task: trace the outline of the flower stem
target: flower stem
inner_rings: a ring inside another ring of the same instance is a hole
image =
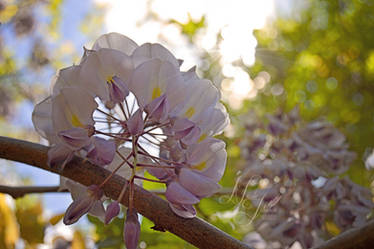
[[[122,103],[119,103],[120,108],[125,118],[125,120],[128,120],[128,117],[125,111]],[[127,102],[125,99],[126,102],[125,103],[127,103]],[[127,104],[126,104],[126,108],[127,106]],[[129,115],[130,117],[130,112]],[[127,109],[128,111],[128,108]]]
[[[121,120],[106,112],[98,108],[95,109],[103,114],[108,116],[117,121],[122,122]]]
[[[135,178],[147,181],[158,183],[166,183],[166,181],[156,180],[143,177],[135,175],[134,178]]]
[[[106,178],[105,179],[99,186],[99,188],[100,188],[111,179],[116,172],[127,162],[125,160],[119,164],[115,169],[116,170],[112,171],[110,175]],[[126,159],[128,160],[132,155],[132,153],[130,153]],[[116,151],[116,152],[122,156],[119,152],[120,151]]]
[[[165,165],[161,165],[145,164],[139,164],[138,162],[137,166],[139,167],[143,167],[158,168],[166,168],[175,169],[175,166]]]

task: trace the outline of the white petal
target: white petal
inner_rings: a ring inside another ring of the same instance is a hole
[[[130,57],[123,53],[119,51],[112,49],[103,48],[97,51],[92,52],[88,55],[84,62],[81,63],[80,77],[79,79],[83,87],[94,95],[100,97],[103,102],[108,101],[110,97],[107,82],[110,77],[116,76],[120,78],[123,82],[126,82],[133,70],[133,66]]]
[[[226,163],[227,155],[225,148],[225,143],[220,140],[212,138],[208,138],[198,144],[191,145],[188,149],[188,162],[194,170],[199,170],[202,174],[218,182],[223,175],[225,168]]]
[[[69,87],[61,89],[60,93],[52,99],[52,119],[53,125],[55,132],[66,130],[75,127],[82,127],[86,125],[93,125],[94,123],[92,116],[93,112],[97,108],[97,104],[94,99],[92,95],[91,95],[83,89],[78,87]]]
[[[207,166],[206,169],[201,172],[203,174],[212,179],[216,181],[219,181],[222,177],[224,173],[226,165],[227,157],[227,153],[225,149],[224,149],[217,151],[214,157],[210,158],[211,159],[207,162]]]
[[[221,103],[217,102],[215,106],[212,106],[204,111],[200,113],[200,115],[195,118],[195,123],[196,121],[197,126],[199,126],[205,136],[213,136],[221,133],[224,129],[229,123],[230,122],[228,114],[225,108]]]
[[[41,136],[45,138],[52,144],[53,144],[58,140],[52,124],[52,99],[53,98],[49,97],[44,100],[36,105],[32,114],[32,121],[36,130]]]
[[[61,69],[55,77],[51,84],[52,93],[53,95],[57,95],[63,87],[70,87],[79,86],[79,80],[80,66],[76,66],[74,65],[69,67]]]
[[[141,64],[152,59],[158,59],[162,61],[166,61],[170,63],[176,67],[177,68],[179,68],[179,63],[178,61],[170,51],[161,45],[156,43],[157,44],[146,43],[135,49],[135,50],[132,56],[133,61],[135,66],[136,67]]]
[[[215,106],[218,101],[220,97],[220,94],[217,88],[208,80],[195,80],[193,81],[185,82],[186,89],[183,91],[186,96],[188,96],[185,101],[180,103],[174,111],[173,114],[176,116],[189,118],[191,121],[195,121],[199,114],[212,106]]]
[[[99,37],[95,42],[92,48],[92,50],[98,50],[102,48],[108,48],[118,50],[130,56],[133,52],[138,46],[134,41],[127,37],[121,34],[114,32],[106,34],[105,34]]]
[[[163,62],[158,59],[154,59],[149,61],[145,62],[136,68],[129,83],[129,88],[135,95],[139,103],[142,108],[156,98],[160,96],[165,93],[170,107],[175,106],[175,93],[178,89],[178,83],[183,81],[177,79],[182,77],[178,69],[169,62]],[[184,95],[182,91],[178,95]]]

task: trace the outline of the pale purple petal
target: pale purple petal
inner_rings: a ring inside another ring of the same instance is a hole
[[[221,188],[220,185],[208,177],[194,171],[186,168],[182,168],[179,174],[179,178],[178,178],[181,185],[190,192],[196,196],[200,198],[207,197],[215,193]]]
[[[199,199],[194,195],[188,191],[177,182],[172,181],[168,186],[165,195],[168,201],[172,203],[179,204],[195,204],[199,202]]]
[[[80,149],[85,146],[87,146],[90,142],[90,138],[88,133],[88,129],[83,128],[79,127],[76,127],[71,129],[59,132],[58,135],[61,141],[65,144],[73,149]]]
[[[174,138],[179,140],[180,139],[184,137],[192,130],[195,125],[194,123],[186,118],[179,118],[177,119],[176,119],[172,127],[172,130],[175,134]]]
[[[195,125],[195,123],[185,118],[180,118],[176,119],[172,127],[172,130],[175,134],[174,138],[178,140],[181,140],[182,143],[186,145],[190,145],[197,142],[201,134],[201,132],[200,128]]]
[[[196,73],[196,66],[191,67],[188,71],[184,72],[182,72],[182,74],[184,81],[185,81],[198,80],[199,78]]]
[[[88,213],[89,214],[98,218],[103,222],[104,222],[105,216],[105,209],[103,204],[103,200],[96,200],[90,209]]]
[[[103,204],[103,193],[101,189],[100,188],[99,190],[97,185],[90,186],[89,188],[79,183],[66,178],[61,177],[60,180],[60,189],[63,190],[67,189],[71,194],[71,196],[74,201],[80,200],[86,198],[88,194],[87,190],[91,191],[91,193],[95,192],[96,194],[93,195],[97,196],[93,199],[99,198],[95,200],[88,212],[90,214],[94,216],[99,218],[100,220],[104,222],[105,212],[105,210]]]
[[[218,182],[221,178],[224,172],[227,158],[227,154],[225,148],[225,144],[223,141],[213,138],[208,138],[197,144],[194,144],[189,147],[187,152],[188,162],[191,166],[193,168],[200,170],[202,174]],[[204,168],[200,168],[203,164]]]
[[[182,138],[181,141],[183,145],[188,145],[186,146],[193,144],[197,142],[201,135],[201,129],[199,127],[195,126],[191,128],[187,135]]]
[[[116,147],[115,142],[112,140],[106,140],[102,138],[98,137],[92,137],[92,145],[87,152],[86,156],[89,161],[94,164],[101,166],[107,165],[111,163],[112,162],[115,155]]]
[[[196,124],[202,131],[205,135],[206,136],[213,136],[218,134],[222,132],[224,129],[230,122],[228,114],[225,108],[221,103],[217,102],[215,106],[210,106],[212,107],[208,108],[195,118],[194,121]]]
[[[173,173],[173,170],[169,169],[155,168],[147,168],[147,171],[152,175],[158,178],[159,179],[166,179],[169,174],[168,175],[168,171],[169,173]]]
[[[133,135],[138,135],[142,133],[144,129],[144,122],[142,114],[143,114],[142,110],[139,108],[128,120],[126,123],[127,124],[127,128],[130,134]]]
[[[210,158],[207,162],[206,168],[200,172],[204,175],[216,181],[219,181],[222,177],[225,171],[227,159],[227,153],[225,149],[223,147],[223,149],[216,152],[214,156]]]
[[[173,212],[179,216],[185,218],[193,218],[196,216],[196,212],[195,208],[191,205],[187,205],[175,204],[169,203],[169,205]]]

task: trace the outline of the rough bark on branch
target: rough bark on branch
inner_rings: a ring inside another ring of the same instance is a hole
[[[232,237],[199,218],[185,219],[174,214],[169,207],[166,201],[155,195],[141,188],[136,186],[135,191],[134,206],[140,213],[155,223],[156,227],[167,230],[187,241],[199,248],[214,249],[249,249],[250,247],[242,242]],[[47,155],[48,147],[41,145],[29,142],[0,136],[0,158],[16,161],[31,165],[64,176],[87,186],[93,184],[100,184],[111,172],[101,167],[93,165],[77,157],[71,162],[60,172],[56,169],[47,166]],[[103,188],[106,195],[113,199],[117,199],[126,180],[119,176],[115,175]],[[122,202],[126,207],[128,204],[128,191]]]
[[[312,249],[374,249],[374,220],[373,220],[361,227],[348,230],[337,236],[329,240],[321,245]]]

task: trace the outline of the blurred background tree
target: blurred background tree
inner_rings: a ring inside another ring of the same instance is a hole
[[[373,1],[315,0],[306,2],[304,6],[294,12],[291,18],[280,18],[263,29],[255,32],[258,43],[256,55],[256,64],[247,70],[253,78],[261,71],[267,71],[271,76],[271,81],[253,103],[247,103],[250,109],[255,105],[265,112],[277,109],[289,110],[298,105],[302,116],[309,120],[323,117],[330,121],[346,134],[352,150],[358,153],[356,165],[349,173],[356,182],[368,185],[371,176],[363,172],[363,159],[367,154],[368,148],[373,146],[374,118],[374,52],[373,47],[374,37],[371,33],[374,27],[374,5]]]
[[[347,136],[350,149],[357,154],[355,163],[345,174],[361,185],[369,186],[373,180],[373,175],[365,170],[363,161],[373,146],[372,138],[374,133],[374,37],[372,33],[374,22],[374,2],[369,0],[284,0],[262,1],[272,4],[274,11],[269,10],[267,4],[257,13],[243,1],[231,5],[238,13],[238,17],[223,15],[229,12],[219,0],[213,5],[191,1],[191,11],[205,7],[204,11],[215,10],[218,14],[216,20],[204,12],[190,13],[185,10],[180,13],[170,0],[166,8],[157,0],[141,1],[134,3],[130,1],[112,2],[125,8],[117,9],[108,7],[108,1],[36,0],[1,0],[0,8],[0,134],[35,141],[40,141],[31,124],[31,113],[34,104],[46,96],[51,78],[57,70],[78,61],[85,45],[89,44],[108,29],[112,32],[112,27],[105,27],[105,21],[110,22],[122,32],[140,44],[149,41],[162,43],[176,52],[180,58],[187,58],[182,66],[186,70],[197,63],[199,76],[208,78],[222,90],[224,103],[230,112],[232,124],[221,137],[227,142],[228,160],[227,170],[221,184],[230,191],[250,163],[241,158],[243,148],[239,147],[246,128],[241,120],[251,109],[256,111],[257,122],[267,124],[266,116],[277,111],[287,112],[298,105],[302,117],[307,120],[326,119],[331,122]],[[117,219],[106,227],[96,219],[91,217],[67,231],[61,224],[61,212],[48,212],[41,204],[42,198],[25,197],[14,202],[8,196],[0,195],[0,220],[8,221],[0,228],[0,248],[59,248],[93,248],[95,243],[97,248],[123,248],[122,235],[123,218]],[[227,195],[219,195],[201,201],[197,208],[199,216],[237,238],[244,239],[249,232],[253,231],[253,221],[262,214],[249,200]],[[143,219],[140,248],[165,248],[166,244],[173,248],[194,248],[172,234],[154,232],[150,221]],[[38,183],[34,176],[18,176],[12,165],[3,168],[4,177],[0,177],[0,184],[16,185]],[[236,18],[239,22],[232,24],[240,30],[236,37],[225,21]],[[254,24],[262,15],[272,15],[266,26]],[[257,43],[255,61],[241,54],[254,52]],[[144,187],[149,190],[159,190],[157,185],[148,184]],[[253,17],[248,23],[240,19],[242,14]],[[253,27],[257,29],[252,38]],[[68,205],[67,196],[63,205]],[[30,229],[31,224],[35,224],[35,229]],[[254,1],[254,6],[262,4]]]

